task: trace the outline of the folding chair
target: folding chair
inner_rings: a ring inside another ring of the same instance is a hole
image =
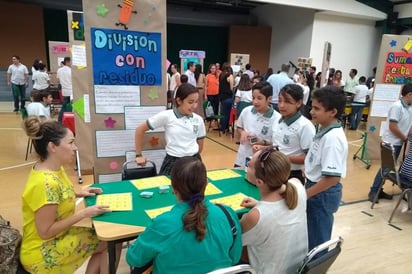
[[[397,185],[402,191],[396,204],[391,214],[388,222],[391,223],[394,215],[402,199],[406,196],[408,203],[408,209],[411,209],[411,202],[408,196],[409,193],[412,192],[412,182],[400,176],[399,171],[400,167],[394,153],[394,148],[390,143],[381,142],[381,175],[384,179],[379,188],[380,190],[386,180],[390,180],[392,183]],[[372,203],[371,208],[372,209],[377,200],[379,192],[378,191],[374,198]]]
[[[206,274],[230,274],[245,273],[256,274],[257,272],[248,264],[240,264],[242,265],[231,266],[233,267],[228,267],[209,272]]]
[[[220,127],[220,119],[224,118],[223,117],[222,115],[217,115],[215,114],[207,116],[206,113],[206,109],[208,105],[208,101],[204,101],[203,103],[203,107],[205,118],[206,123],[208,123],[207,131],[209,131],[211,127],[211,122],[215,120],[218,126],[219,136],[221,136]]]
[[[321,244],[309,251],[302,264],[299,268],[296,274],[323,274],[327,272],[327,271],[339,255],[341,251],[341,247],[343,240],[340,236],[330,240],[322,244]],[[315,258],[315,256],[324,250],[328,250],[328,252],[320,256]],[[329,248],[333,246],[336,246],[330,250]]]
[[[130,180],[144,178],[157,176],[157,172],[156,165],[153,161],[149,161],[147,162],[151,165],[142,167],[143,166],[137,166],[136,162],[134,160],[130,161],[126,161],[123,165],[122,170],[122,180]]]
[[[29,152],[31,153],[32,152],[32,148],[33,144],[31,139],[32,138],[28,137],[27,145],[26,148],[25,161],[27,161]],[[22,120],[24,121],[28,116],[28,114],[26,108],[22,108],[21,111]]]

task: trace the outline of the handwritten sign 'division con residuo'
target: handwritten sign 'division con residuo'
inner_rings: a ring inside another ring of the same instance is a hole
[[[161,85],[162,78],[161,67],[161,33],[142,32],[125,30],[119,30],[95,28],[91,28],[92,51],[93,61],[93,77],[95,85]]]

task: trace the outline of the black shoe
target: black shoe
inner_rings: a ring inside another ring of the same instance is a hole
[[[18,109],[14,109],[13,112],[18,112],[20,110]]]
[[[393,199],[393,196],[386,193],[382,190],[381,190],[378,195],[379,200],[380,199],[384,199],[391,200]]]

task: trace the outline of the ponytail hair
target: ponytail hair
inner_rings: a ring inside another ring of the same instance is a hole
[[[207,232],[205,221],[208,213],[207,209],[204,204],[204,194],[207,183],[206,169],[203,163],[198,159],[194,157],[182,157],[175,162],[171,171],[171,183],[173,187],[179,194],[182,200],[183,201],[189,203],[190,209],[183,215],[183,223],[185,231],[194,231],[196,235],[196,239],[200,242],[204,239]]]
[[[298,195],[296,187],[289,181],[287,181],[284,185],[286,186],[285,191],[282,193],[281,194],[285,201],[287,206],[291,210],[295,209],[297,207],[298,199]]]

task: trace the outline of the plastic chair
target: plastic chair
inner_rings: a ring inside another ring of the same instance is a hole
[[[150,161],[147,162],[152,166],[143,166],[145,167],[138,166],[134,160],[131,161],[127,161],[123,164],[122,171],[122,180],[131,180],[145,178],[157,176],[157,172],[156,165],[154,162]],[[133,166],[132,169],[128,167]]]
[[[381,142],[381,175],[384,179],[379,187],[381,189],[386,180],[390,180],[392,183],[397,185],[402,191],[396,204],[389,218],[388,222],[391,223],[394,215],[401,201],[404,197],[409,198],[408,195],[412,190],[412,182],[400,176],[399,171],[400,167],[394,153],[394,148],[390,143]],[[372,210],[378,198],[379,190],[375,196],[372,203],[371,208]],[[411,210],[411,202],[408,198],[408,209]]]
[[[248,264],[240,264],[242,265],[231,266],[233,267],[228,267],[209,272],[206,274],[230,274],[245,273],[256,274],[257,272]]]
[[[297,274],[322,274],[327,272],[327,271],[339,255],[341,251],[341,246],[344,240],[340,237],[337,237],[322,244],[321,244],[309,251],[304,260],[302,264],[298,269]],[[318,253],[328,249],[330,250],[321,256],[315,257]],[[329,249],[331,247],[335,245],[335,248]]]
[[[211,127],[211,123],[212,121],[216,121],[218,126],[219,136],[221,136],[220,129],[220,119],[224,118],[223,117],[222,115],[218,115],[214,114],[211,116],[207,116],[206,114],[206,110],[208,103],[208,101],[204,101],[203,104],[203,109],[205,117],[205,121],[209,124],[208,125],[207,131],[209,131]]]

